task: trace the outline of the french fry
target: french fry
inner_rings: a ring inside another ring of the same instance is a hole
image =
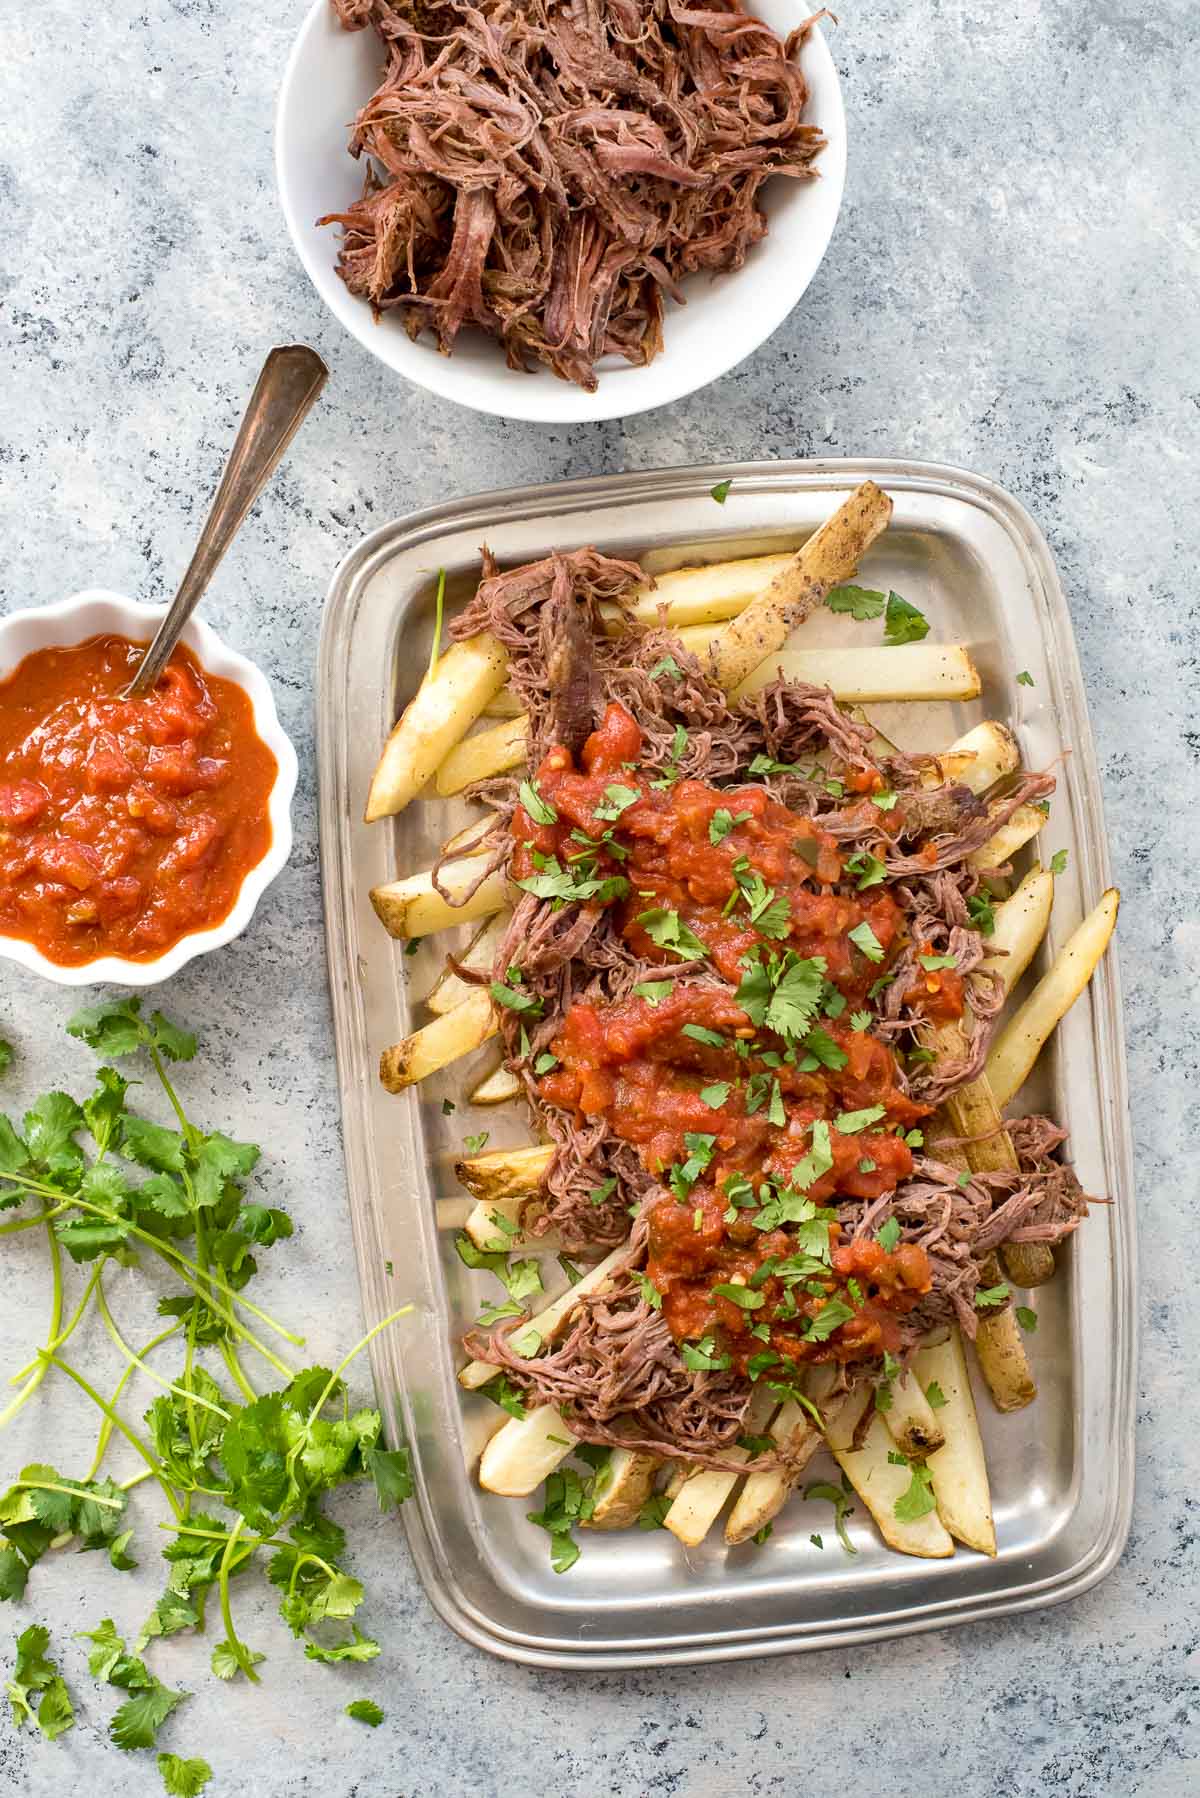
[[[971,699],[980,695],[981,681],[966,649],[959,645],[921,643],[891,647],[800,649],[786,647],[768,657],[731,694],[734,700],[754,694],[779,676],[829,688],[842,703]]]
[[[503,873],[498,869],[488,876],[471,897],[457,904],[452,902],[456,893],[465,893],[480,871],[472,857],[445,865],[439,879],[452,897],[449,901],[433,886],[432,873],[428,870],[371,888],[370,898],[377,915],[390,934],[398,938],[412,938],[488,916],[506,904],[507,886]]]
[[[929,701],[978,698],[981,688],[979,676],[964,646],[922,643],[894,647],[832,648],[799,648],[785,647],[762,663],[731,695],[738,700],[754,693],[780,675],[814,685],[827,686],[841,703]],[[684,646],[702,657],[718,642],[720,627],[696,626],[679,630]],[[489,716],[519,717],[520,705],[508,687],[502,689],[486,709]]]
[[[986,1073],[998,1106],[1008,1104],[1024,1082],[1049,1035],[1087,985],[1111,938],[1119,908],[1119,892],[1111,887],[1073,933],[1049,969],[995,1041],[989,1054]]]
[[[473,821],[455,833],[443,843],[441,853],[445,855],[474,856],[482,853],[486,837],[497,821],[495,813],[491,813]]]
[[[481,1201],[470,1207],[463,1224],[466,1233],[482,1252],[506,1252],[523,1245],[525,1240],[521,1228],[521,1214],[526,1202],[523,1198],[507,1198],[486,1203]]]
[[[515,769],[525,762],[527,718],[522,714],[456,742],[437,769],[435,781],[436,793],[440,798],[456,794],[475,782]]]
[[[720,685],[731,691],[769,656],[781,649],[788,635],[825,597],[830,590],[853,575],[862,556],[887,525],[893,510],[892,500],[872,481],[863,482],[807,541],[759,594],[732,620],[709,655],[709,668]]]
[[[595,1501],[592,1516],[581,1526],[599,1530],[617,1530],[637,1524],[643,1506],[651,1493],[657,1473],[662,1464],[660,1458],[652,1454],[625,1448],[613,1448],[608,1464],[597,1477]]]
[[[994,1402],[1000,1411],[1009,1412],[1026,1407],[1037,1397],[1037,1387],[1012,1308],[983,1311],[978,1316],[974,1347],[976,1356]],[[961,1172],[968,1170],[968,1160],[961,1145],[944,1141],[945,1137],[955,1135],[954,1121],[940,1114],[925,1130],[930,1151],[938,1159]],[[1001,1278],[999,1263],[993,1254],[980,1265],[984,1287],[999,1285]]]
[[[946,1402],[936,1413],[944,1432],[945,1444],[927,1457],[939,1516],[953,1538],[987,1555],[995,1557],[996,1542],[986,1462],[961,1336],[953,1329],[942,1343],[923,1347],[916,1351],[911,1364],[914,1378],[926,1392],[935,1381]]]
[[[489,918],[474,935],[466,951],[458,959],[462,966],[473,971],[486,972],[491,968],[500,941],[511,919],[511,911],[505,906]],[[469,998],[478,988],[474,984],[463,979],[447,965],[430,990],[425,1002],[429,1010],[439,1016],[444,1015]]]
[[[491,1106],[509,1102],[518,1097],[523,1089],[519,1076],[503,1064],[494,1069],[481,1080],[468,1095],[469,1104]]]
[[[944,1103],[955,1133],[967,1139],[965,1155],[973,1172],[1018,1172],[1018,1163],[986,1072],[949,1094]],[[1036,1287],[1053,1277],[1055,1262],[1049,1246],[1043,1243],[1009,1243],[1003,1245],[1001,1252],[1009,1278],[1020,1287]],[[966,1039],[960,1020],[934,1026],[921,1035],[938,1059],[958,1057],[965,1052]]]
[[[768,1431],[774,1441],[788,1450],[789,1466],[746,1475],[725,1526],[725,1544],[734,1547],[754,1537],[782,1508],[807,1463],[824,1439],[810,1412],[795,1399],[785,1400]],[[830,1425],[845,1398],[830,1400],[827,1396],[834,1379],[833,1368],[823,1365],[813,1369],[804,1382],[808,1395],[820,1408],[826,1428]]]
[[[966,786],[972,793],[981,794],[1002,778],[1015,771],[1020,765],[1019,751],[1011,732],[1003,724],[985,720],[950,745],[922,775],[922,785],[930,788],[953,782]]]
[[[468,1000],[444,1017],[438,1018],[384,1051],[380,1060],[380,1080],[389,1092],[398,1093],[479,1047],[496,1033],[498,1027],[489,992],[481,988]]]
[[[909,1467],[892,1463],[888,1457],[896,1448],[881,1414],[874,1412],[858,1447],[853,1446],[860,1421],[872,1397],[869,1387],[861,1402],[848,1403],[828,1428],[827,1441],[836,1461],[872,1517],[887,1546],[899,1552],[925,1558],[942,1558],[953,1554],[953,1542],[935,1509],[912,1521],[902,1521],[895,1516],[895,1504],[908,1489],[912,1476]]]
[[[943,1444],[945,1439],[942,1422],[927,1400],[922,1384],[907,1374],[892,1383],[890,1407],[882,1413],[885,1424],[897,1448],[912,1459],[924,1459]]]
[[[684,1482],[664,1518],[664,1525],[685,1547],[696,1547],[703,1541],[737,1482],[738,1473],[702,1469],[692,1473]],[[746,1433],[758,1434],[765,1430],[780,1401],[762,1385],[755,1387],[746,1415]],[[730,1459],[743,1462],[750,1458],[750,1451],[735,1446],[728,1451]]]
[[[535,1314],[518,1332],[519,1337],[535,1333],[544,1345],[553,1338],[580,1299],[601,1288],[614,1270],[628,1254],[628,1245],[621,1244],[540,1312]],[[488,1382],[498,1370],[490,1364],[480,1361],[471,1361],[458,1373],[458,1382],[466,1389],[477,1389]]]
[[[967,857],[967,865],[980,872],[985,872],[1007,864],[1022,847],[1040,832],[1045,822],[1045,813],[1032,803],[1018,807],[1012,814],[981,847]]]
[[[605,632],[611,636],[621,635],[630,621],[648,628],[659,624],[660,607],[667,606],[667,623],[676,628],[715,623],[738,614],[793,561],[793,552],[782,552],[675,570],[657,575],[654,580],[632,590],[624,605],[602,604],[599,609]]]
[[[995,908],[993,932],[985,939],[990,953],[980,965],[980,972],[996,974],[1003,982],[1006,993],[1011,991],[1032,959],[1046,931],[1053,902],[1054,875],[1048,870],[1036,865],[1024,878],[1014,892]]]
[[[523,1419],[509,1418],[484,1447],[479,1464],[479,1482],[484,1489],[503,1496],[524,1497],[533,1493],[573,1450],[575,1441],[555,1405],[543,1405],[528,1412]]]
[[[490,1204],[511,1199],[522,1201],[536,1194],[554,1157],[554,1146],[541,1144],[495,1151],[465,1158],[455,1164],[456,1177],[480,1203]]]
[[[423,787],[505,681],[508,663],[507,653],[497,639],[486,632],[450,646],[427,675],[391,733],[371,783],[365,813],[367,823],[401,811]]]

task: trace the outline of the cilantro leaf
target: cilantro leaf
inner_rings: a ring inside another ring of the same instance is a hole
[[[642,997],[653,1009],[674,991],[675,982],[670,980],[651,982],[644,982],[634,986],[632,990],[635,996]]]
[[[638,1527],[646,1531],[665,1527],[665,1519],[673,1501],[666,1493],[651,1493],[642,1505],[638,1518]]]
[[[663,1295],[646,1274],[633,1269],[632,1276],[646,1302],[655,1310],[661,1310],[663,1301]]]
[[[727,1369],[731,1364],[731,1356],[716,1351],[714,1338],[707,1334],[694,1344],[685,1342],[681,1345],[680,1352],[685,1366],[694,1371]]]
[[[830,1482],[813,1482],[805,1487],[803,1495],[805,1501],[818,1500],[830,1503],[834,1507],[836,1531],[844,1551],[852,1556],[858,1552],[851,1541],[846,1526],[846,1519],[854,1514],[850,1493]]]
[[[707,956],[707,949],[675,912],[664,908],[654,908],[638,915],[637,921],[645,930],[652,942],[685,960],[689,960]]]
[[[544,799],[534,784],[527,780],[520,784],[518,795],[520,803],[533,822],[542,826],[552,825],[558,821],[558,814],[553,805]]]
[[[710,490],[710,497],[720,504],[724,504],[731,489],[732,483],[731,479],[726,479],[713,486]]]
[[[666,676],[675,680],[682,680],[683,672],[675,658],[671,655],[664,655],[649,671],[650,678],[656,680]]]
[[[312,1640],[306,1641],[305,1652],[306,1658],[328,1664],[340,1663],[344,1661],[365,1662],[376,1658],[380,1652],[379,1643],[363,1635],[356,1625],[352,1625],[352,1635],[349,1640],[326,1646]]]
[[[993,1287],[985,1289],[977,1289],[974,1302],[977,1308],[984,1309],[1001,1305],[1010,1297],[1010,1288],[1006,1282],[1002,1282]]]
[[[880,1104],[855,1111],[839,1113],[834,1119],[834,1128],[841,1134],[856,1134],[886,1116],[886,1108]]]
[[[155,1747],[158,1730],[166,1719],[190,1694],[169,1689],[154,1677],[153,1682],[148,1688],[136,1691],[116,1712],[110,1723],[110,1737],[116,1746],[126,1751]]]
[[[1024,670],[1017,673],[1016,678],[1017,683],[1030,687],[1034,687],[1035,683],[1031,674]]]
[[[712,815],[709,824],[709,840],[713,846],[719,846],[737,825],[750,820],[752,816],[750,812],[744,811],[734,815],[726,808],[718,808]]]
[[[936,1380],[931,1380],[925,1389],[925,1396],[931,1408],[935,1410],[946,1406],[949,1401]]]
[[[914,1522],[931,1513],[936,1507],[931,1474],[923,1463],[908,1461],[906,1457],[895,1452],[889,1452],[888,1460],[894,1464],[909,1466],[911,1470],[911,1480],[908,1488],[894,1501],[893,1512],[898,1522]]]
[[[728,1098],[731,1089],[730,1082],[718,1082],[701,1089],[699,1096],[702,1102],[711,1109],[718,1109],[724,1105]]]
[[[895,592],[890,590],[887,598],[884,640],[885,644],[895,646],[924,639],[930,629],[928,621],[920,611]]]
[[[1015,1315],[1019,1325],[1026,1333],[1034,1333],[1038,1326],[1038,1317],[1036,1312],[1028,1306],[1021,1305],[1015,1307]]]
[[[27,1627],[16,1639],[17,1658],[13,1676],[6,1687],[15,1725],[19,1728],[30,1722],[49,1740],[53,1741],[74,1725],[74,1709],[65,1682],[59,1672],[55,1661],[48,1656],[49,1632],[44,1626],[35,1624]]]
[[[208,1762],[201,1758],[184,1759],[174,1754],[159,1752],[157,1759],[157,1764],[168,1798],[197,1798],[212,1777],[212,1769]]]
[[[856,890],[863,891],[886,880],[886,868],[883,862],[866,850],[861,850],[847,860],[845,866],[847,872],[857,877]]]
[[[886,597],[884,593],[852,584],[847,584],[834,588],[827,594],[825,603],[832,612],[851,615],[855,621],[864,622],[878,617],[884,612]]]
[[[599,821],[615,821],[628,809],[641,799],[641,791],[615,782],[605,787],[602,803],[594,807],[593,816]]]
[[[991,935],[995,929],[995,906],[993,898],[989,894],[980,893],[967,899],[967,907],[970,924],[983,935]]]
[[[382,1709],[375,1701],[368,1699],[360,1699],[349,1702],[343,1709],[348,1717],[365,1723],[374,1728],[381,1724],[385,1715]]]
[[[849,940],[854,943],[868,960],[874,963],[882,961],[884,954],[883,948],[869,923],[865,920],[848,932]]]
[[[1062,874],[1066,869],[1068,862],[1068,852],[1064,849],[1060,849],[1052,855],[1050,863],[1050,871],[1056,876]]]
[[[898,1220],[894,1216],[888,1218],[877,1232],[877,1240],[887,1253],[893,1253],[900,1239],[901,1233],[901,1227]]]

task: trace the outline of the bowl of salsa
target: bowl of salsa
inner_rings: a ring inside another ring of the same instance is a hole
[[[292,841],[290,809],[297,776],[296,752],[279,724],[269,686],[261,672],[196,618],[190,621],[158,684],[132,701],[121,697],[164,611],[99,589],[53,604],[0,618],[0,954],[63,984],[155,985],[196,956],[231,940],[246,928],[266,887],[288,860]]]

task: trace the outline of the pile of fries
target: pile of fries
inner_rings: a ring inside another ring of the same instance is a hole
[[[964,1344],[956,1328],[932,1333],[893,1388],[890,1409],[878,1410],[866,1379],[833,1401],[834,1370],[825,1364],[809,1370],[804,1404],[755,1389],[745,1428],[786,1448],[786,1471],[701,1471],[632,1449],[616,1448],[600,1481],[590,1528],[633,1526],[656,1488],[669,1500],[664,1525],[688,1548],[703,1542],[731,1497],[723,1538],[731,1546],[752,1539],[778,1514],[817,1448],[827,1448],[891,1549],[923,1557],[949,1556],[956,1541],[990,1556],[997,1552],[988,1476]],[[731,696],[749,694],[781,673],[827,687],[842,702],[977,699],[981,681],[964,646],[923,641],[899,648],[806,649],[802,622],[833,588],[851,578],[862,555],[889,522],[892,502],[868,481],[795,554],[762,556],[676,571],[638,590],[628,620],[634,627],[667,621]],[[525,763],[527,724],[507,685],[507,652],[484,632],[454,645],[436,661],[390,736],[370,787],[367,821],[396,814],[420,794],[433,801]],[[954,1092],[925,1134],[941,1160],[977,1173],[1017,1167],[1001,1113],[1021,1089],[1054,1027],[1085,988],[1113,932],[1120,895],[1110,888],[1077,926],[1048,969],[997,1029],[983,1076]],[[381,885],[371,895],[378,916],[392,936],[411,940],[473,920],[479,927],[459,965],[487,971],[508,920],[510,894],[499,870],[457,904],[479,873],[470,850],[483,831],[474,826],[451,841],[438,884],[427,870]],[[552,1237],[527,1235],[553,1149],[535,1144],[465,1157],[455,1171],[475,1202],[464,1227],[479,1251],[556,1249]],[[426,997],[432,1020],[382,1054],[381,1079],[397,1094],[475,1051],[498,1031],[490,993],[447,969]],[[482,1450],[478,1479],[489,1492],[528,1497],[576,1446],[555,1405],[543,1405],[501,1423]],[[1010,993],[1028,968],[1047,929],[1054,897],[1055,873],[1036,862],[996,908],[988,963]],[[1038,1389],[1012,1307],[981,1314],[974,1353],[995,1405],[1006,1413],[1030,1404]],[[927,776],[930,786],[957,780],[983,798],[1020,768],[1018,746],[1004,725],[988,721],[949,745]],[[560,1337],[579,1299],[601,1288],[628,1251],[622,1244],[527,1321],[544,1346]],[[1002,868],[1043,828],[1043,810],[1023,805],[970,860],[981,871]],[[1041,1285],[1056,1273],[1053,1250],[1039,1243],[1004,1245],[994,1276],[1022,1289]],[[500,1065],[467,1095],[473,1104],[499,1104],[519,1095],[519,1078]],[[926,1471],[937,1506],[909,1521],[900,1501],[915,1463]],[[927,1026],[926,1046],[939,1058],[963,1052],[963,1025]],[[472,1360],[457,1376],[465,1391],[478,1390],[495,1377],[495,1366]],[[615,607],[605,629],[629,628]]]

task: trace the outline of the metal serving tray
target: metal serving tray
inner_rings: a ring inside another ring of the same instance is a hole
[[[961,1548],[947,1561],[917,1561],[886,1552],[858,1506],[852,1559],[833,1543],[828,1507],[791,1499],[767,1544],[726,1551],[718,1527],[700,1549],[686,1553],[667,1532],[581,1533],[582,1556],[565,1577],[551,1571],[546,1534],[524,1520],[530,1505],[482,1493],[470,1468],[500,1412],[456,1387],[457,1340],[491,1282],[458,1262],[450,1228],[468,1209],[451,1169],[465,1133],[488,1129],[493,1148],[528,1139],[516,1106],[473,1110],[463,1097],[490,1063],[488,1050],[401,1098],[386,1095],[376,1077],[378,1051],[417,1024],[448,940],[440,937],[409,958],[376,922],[367,894],[373,884],[428,865],[441,841],[470,816],[462,802],[414,803],[393,823],[360,823],[366,787],[384,737],[428,661],[436,570],[445,568],[453,606],[471,592],[483,541],[507,565],[583,543],[664,568],[797,545],[863,477],[874,477],[895,499],[894,523],[862,565],[865,585],[897,588],[930,616],[933,636],[967,641],[984,680],[984,699],[971,705],[871,707],[879,726],[907,747],[935,747],[987,715],[1013,726],[1030,767],[1056,767],[1060,783],[1041,851],[1069,850],[1048,944],[1055,949],[1110,880],[1097,772],[1069,615],[1047,544],[1025,511],[996,485],[956,469],[880,460],[766,463],[634,473],[481,495],[421,511],[375,531],[340,565],[327,598],[319,661],[320,822],[326,921],[352,1223],[368,1325],[412,1299],[416,1316],[377,1339],[371,1352],[379,1397],[413,1447],[417,1495],[403,1510],[411,1549],[434,1608],[467,1640],[509,1659],[549,1667],[634,1668],[849,1644],[1050,1604],[1090,1588],[1115,1564],[1127,1534],[1132,1496],[1135,1332],[1134,1213],[1118,971],[1112,950],[1044,1058],[1042,1101],[1070,1128],[1078,1171],[1088,1191],[1108,1196],[1061,1256],[1059,1276],[1035,1296],[1040,1325],[1028,1344],[1041,1389],[1033,1407],[1004,1418],[980,1395],[1000,1551],[994,1561]],[[825,613],[804,626],[809,642],[851,640],[851,622]],[[734,484],[724,507],[708,491],[726,477]],[[548,1288],[563,1281],[547,1257]]]

